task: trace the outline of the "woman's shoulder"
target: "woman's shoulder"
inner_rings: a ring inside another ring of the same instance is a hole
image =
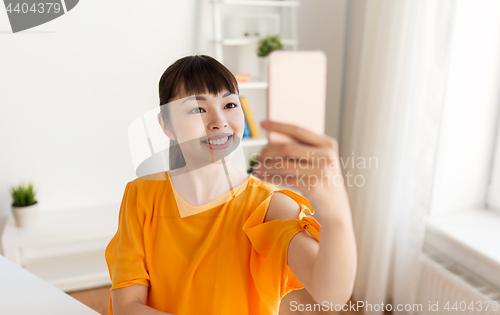
[[[161,189],[165,188],[169,180],[168,175],[166,171],[160,172],[139,177],[127,183],[132,188],[137,189],[142,192],[147,192],[152,190]]]
[[[267,198],[279,189],[273,184],[260,179],[251,174],[250,173],[248,180],[248,185],[247,189],[249,190],[249,195],[250,195],[255,199],[263,199]]]
[[[308,211],[313,211],[309,201],[303,196],[297,192],[286,188],[279,188],[272,183],[261,180],[251,175],[250,180],[250,185],[254,190],[254,192],[250,194],[255,202],[265,205],[268,210],[269,214],[266,218],[266,221],[277,219],[287,219],[296,218],[301,211],[305,208],[312,209]]]
[[[252,174],[249,174],[248,178],[249,182],[249,186],[250,185],[259,189],[268,190],[270,190],[277,189],[275,185],[271,183],[260,179],[256,177]]]
[[[135,205],[134,208],[137,213],[149,216],[151,215],[156,201],[158,197],[163,195],[168,185],[168,177],[166,172],[158,172],[150,175],[142,176],[128,182],[125,190],[124,199],[125,199]]]

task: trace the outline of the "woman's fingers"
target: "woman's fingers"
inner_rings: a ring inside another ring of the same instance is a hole
[[[288,136],[297,141],[293,143],[269,143],[262,150],[257,158],[259,163],[253,168],[257,177],[282,186],[283,181],[287,181],[285,186],[294,186],[311,196],[316,193],[322,195],[331,193],[332,186],[338,179],[342,179],[338,150],[338,143],[336,139],[325,135],[320,135],[301,127],[295,125],[279,122],[266,120],[262,123],[262,127],[269,132],[277,132]]]
[[[265,159],[277,159],[294,160],[303,163],[313,164],[318,167],[323,167],[334,162],[335,153],[326,148],[314,147],[302,144],[269,144],[265,147],[264,147],[257,158],[261,163]]]
[[[305,191],[309,192],[312,190],[320,187],[324,189],[331,189],[334,185],[339,186],[343,185],[343,178],[340,173],[328,172],[324,169],[305,167],[296,165],[291,167],[279,167],[267,170],[263,164],[261,167],[255,169],[254,176],[258,178],[277,185],[283,185],[291,187],[296,187],[305,193]]]
[[[269,132],[276,132],[284,134],[293,138],[302,143],[307,144],[318,147],[327,147],[337,149],[338,145],[336,139],[326,136],[320,135],[307,129],[291,124],[268,120],[264,120],[266,121],[261,122],[261,126]]]

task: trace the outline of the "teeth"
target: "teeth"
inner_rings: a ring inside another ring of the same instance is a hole
[[[208,143],[214,145],[218,145],[225,144],[228,140],[229,137],[224,137],[226,138],[222,138],[214,140],[208,140]]]

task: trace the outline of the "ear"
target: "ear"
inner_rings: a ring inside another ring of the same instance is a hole
[[[174,133],[169,123],[164,121],[160,112],[157,116],[158,117],[158,121],[165,135],[172,140],[176,140],[175,134]]]

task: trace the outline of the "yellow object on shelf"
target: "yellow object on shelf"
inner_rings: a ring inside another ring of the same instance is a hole
[[[258,137],[260,133],[257,125],[247,99],[245,96],[240,96],[240,102],[245,115],[249,130],[250,130],[251,135],[252,139]]]

